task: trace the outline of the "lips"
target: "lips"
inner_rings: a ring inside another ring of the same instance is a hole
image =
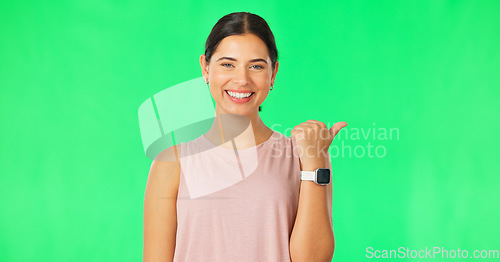
[[[240,93],[250,93],[252,94],[248,97],[244,98],[236,98],[229,95],[228,90],[225,90],[225,94],[227,95],[228,99],[234,102],[239,103],[245,103],[252,99],[253,95],[256,92],[243,91],[245,92],[237,92]],[[233,92],[232,90],[231,92]]]
[[[250,90],[228,90],[230,89],[224,91],[229,91],[239,93],[255,93]]]

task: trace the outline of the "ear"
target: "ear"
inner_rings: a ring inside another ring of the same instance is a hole
[[[208,64],[206,63],[205,56],[203,53],[200,57],[200,64],[201,70],[203,77],[205,80],[205,82],[209,81]]]
[[[272,74],[271,83],[272,87],[274,84],[276,75],[278,71],[279,63],[280,62],[276,61],[275,68]]]

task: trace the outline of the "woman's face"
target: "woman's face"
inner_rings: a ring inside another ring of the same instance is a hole
[[[251,116],[258,113],[258,108],[266,98],[274,81],[278,67],[278,61],[274,72],[273,70],[267,47],[263,41],[257,36],[253,34],[227,36],[222,40],[213,54],[209,64],[205,64],[205,55],[201,55],[200,60],[203,75],[206,81],[209,81],[209,88],[212,96],[216,103],[216,113],[245,115],[251,118]],[[229,91],[237,93],[246,94],[251,93],[251,97],[239,99],[231,97]]]

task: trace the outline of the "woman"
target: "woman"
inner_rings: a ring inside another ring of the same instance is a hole
[[[144,219],[144,261],[331,261],[334,249],[334,238],[332,224],[332,184],[320,185],[313,181],[300,180],[300,171],[313,171],[319,168],[331,168],[330,157],[327,151],[334,137],[348,123],[338,122],[330,130],[321,121],[309,120],[295,127],[289,138],[267,127],[259,116],[260,107],[273,87],[278,68],[278,54],[273,35],[267,23],[259,16],[245,12],[236,12],[222,17],[213,28],[207,40],[205,53],[200,58],[202,73],[216,103],[214,123],[207,133],[189,142],[168,148],[158,155],[152,163],[145,194]]]

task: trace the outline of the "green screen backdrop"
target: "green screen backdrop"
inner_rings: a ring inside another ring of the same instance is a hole
[[[289,136],[293,127],[310,119],[322,121],[329,127],[339,120],[350,124],[338,134],[330,149],[333,168],[333,218],[336,241],[334,261],[500,261],[500,258],[456,259],[421,258],[387,259],[371,257],[384,251],[405,248],[410,252],[438,247],[448,251],[467,250],[470,257],[474,250],[500,250],[499,104],[500,92],[500,2],[464,0],[384,1],[253,1],[249,2],[229,1],[35,1],[3,1],[0,5],[0,195],[1,203],[0,230],[0,261],[142,261],[142,222],[145,185],[152,160],[145,156],[138,121],[138,107],[149,97],[169,87],[201,76],[199,61],[208,34],[219,18],[231,12],[244,11],[255,13],[267,20],[276,38],[280,64],[275,86],[262,106],[261,116],[266,125]]]

